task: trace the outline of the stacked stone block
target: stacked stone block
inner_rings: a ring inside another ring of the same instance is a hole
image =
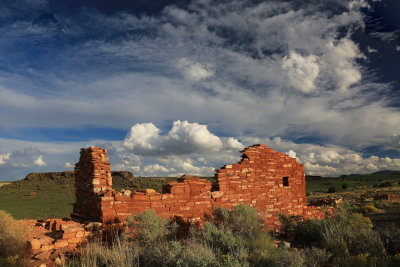
[[[88,238],[92,236],[92,232],[86,230],[82,224],[66,219],[47,219],[49,220],[42,221],[28,220],[26,223],[30,230],[27,237],[28,241],[27,241],[32,257],[29,266],[54,266],[56,261],[60,261],[59,255],[66,253],[74,253],[79,247],[88,242]]]
[[[264,145],[253,145],[242,151],[242,160],[237,164],[227,165],[217,171],[216,176],[218,183],[218,190],[224,192],[225,196],[222,202],[222,206],[234,206],[240,203],[256,207],[265,218],[265,223],[275,229],[279,224],[278,218],[280,213],[295,215],[304,215],[306,204],[305,178],[303,165],[297,163],[295,159],[285,154],[274,151]]]
[[[100,221],[102,217],[98,195],[102,192],[111,189],[112,181],[110,167],[110,163],[108,163],[108,158],[106,154],[107,150],[97,147],[91,147],[87,148],[82,148],[80,154],[80,160],[75,166],[75,190],[76,200],[72,216],[73,218],[86,219],[90,221]]]
[[[131,215],[149,209],[154,209],[157,214],[167,218],[178,217],[191,223],[204,221],[204,215],[212,213],[217,206],[228,208],[241,204],[252,206],[258,209],[260,214],[265,220],[265,224],[272,229],[277,229],[279,225],[278,215],[282,213],[289,215],[299,215],[309,218],[322,218],[326,215],[319,208],[307,206],[305,183],[304,166],[296,162],[294,158],[282,153],[274,151],[264,145],[253,145],[242,151],[242,160],[237,164],[226,165],[217,171],[215,175],[217,182],[213,184],[207,180],[186,175],[175,181],[169,182],[164,185],[162,194],[149,190],[142,192],[132,192],[128,190],[120,192],[111,189],[111,180],[110,165],[105,154],[106,150],[96,147],[81,150],[81,157],[75,168],[76,174],[77,201],[74,207],[74,213],[85,214],[91,218],[103,222],[122,222]]]

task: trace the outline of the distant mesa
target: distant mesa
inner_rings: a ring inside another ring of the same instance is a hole
[[[381,170],[383,171],[378,171],[371,174],[382,175],[391,175],[400,174],[400,171],[398,170]]]
[[[42,180],[62,181],[68,179],[74,179],[74,171],[72,170],[65,170],[67,171],[57,172],[50,172],[34,173],[30,173],[23,179],[29,181],[39,180],[44,181]],[[134,177],[131,171],[113,171],[112,173],[111,171],[112,178],[116,180],[121,180],[133,182],[134,181]]]
[[[26,176],[24,180],[32,181],[35,180],[51,180],[55,181],[57,180],[72,179],[74,178],[74,174],[72,170],[71,171],[53,172],[34,173],[30,173]]]

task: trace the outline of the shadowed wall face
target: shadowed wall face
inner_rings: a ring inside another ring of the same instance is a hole
[[[76,163],[74,171],[75,179],[75,190],[76,200],[73,211],[72,217],[83,218],[92,221],[102,221],[100,198],[98,196],[101,191],[111,190],[112,181],[110,167],[106,153],[108,149],[104,149],[97,147],[90,147],[88,148],[82,148],[80,152],[80,159],[78,163]]]

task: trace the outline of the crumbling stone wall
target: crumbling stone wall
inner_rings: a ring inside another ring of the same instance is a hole
[[[90,221],[102,221],[102,215],[101,200],[100,195],[106,191],[111,190],[112,180],[110,168],[110,164],[106,155],[107,149],[103,149],[98,147],[91,147],[86,149],[82,148],[80,152],[80,159],[78,163],[76,163],[74,172],[75,176],[75,190],[76,200],[71,217],[79,219],[85,218]]]
[[[217,181],[215,184],[203,179],[184,176],[176,181],[166,183],[161,194],[151,190],[143,192],[116,191],[111,188],[112,180],[106,150],[98,147],[92,147],[81,150],[81,157],[75,168],[76,202],[74,208],[74,217],[104,222],[115,221],[122,221],[131,215],[149,209],[153,209],[160,215],[167,218],[179,217],[191,223],[204,221],[204,214],[211,214],[214,208],[218,206],[230,208],[241,203],[257,208],[265,220],[265,224],[275,230],[279,225],[278,217],[281,212],[290,215],[299,215],[309,218],[324,218],[324,213],[319,208],[307,205],[305,186],[304,166],[296,162],[294,158],[282,153],[274,151],[264,145],[253,145],[242,151],[242,160],[237,164],[226,165],[217,171],[215,175]]]
[[[31,256],[29,266],[62,266],[60,256],[63,254],[72,254],[78,251],[80,247],[88,242],[101,227],[101,223],[91,223],[86,226],[68,219],[49,219],[45,220],[29,220],[23,221],[28,228],[27,242],[28,250]]]
[[[389,202],[395,202],[400,200],[400,195],[387,192],[386,192],[380,191],[382,192],[377,192],[375,196],[374,197],[374,201],[385,200]]]

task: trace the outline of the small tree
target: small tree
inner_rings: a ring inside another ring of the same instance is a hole
[[[331,188],[330,186],[327,192],[330,193],[335,193],[336,191],[336,187],[335,186],[331,186]]]

